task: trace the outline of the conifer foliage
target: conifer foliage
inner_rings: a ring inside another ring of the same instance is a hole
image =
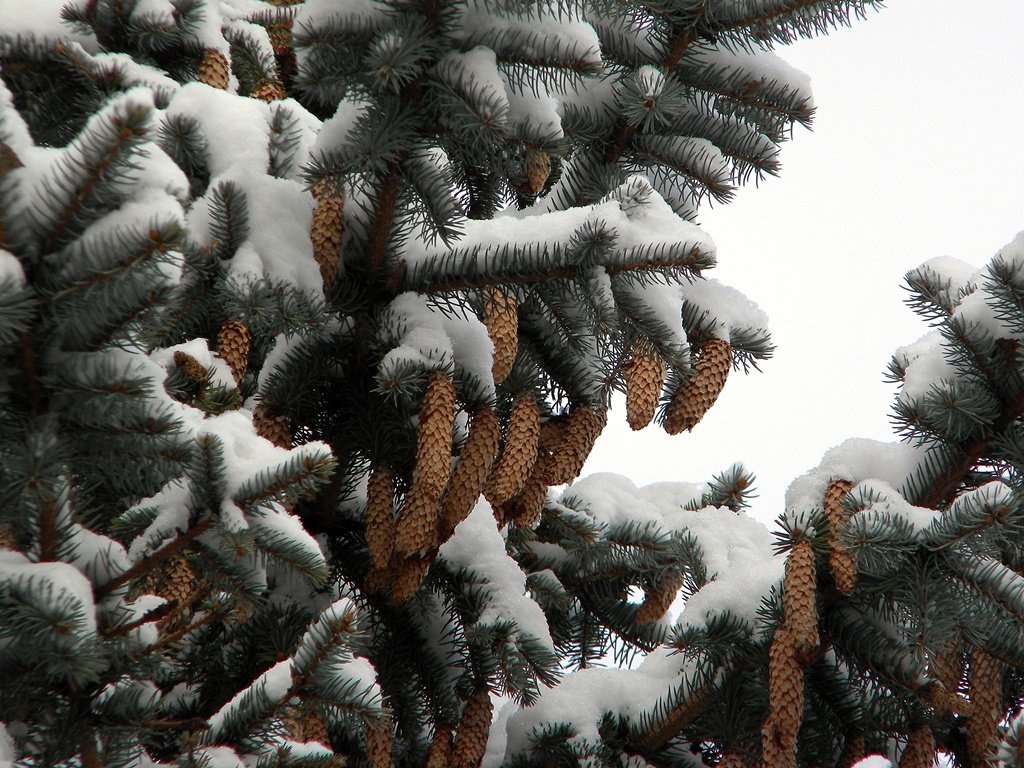
[[[946,341],[960,376],[947,392],[899,401],[915,438],[940,442],[913,477],[909,500],[944,512],[920,534],[910,524],[875,534],[866,511],[896,494],[831,469],[827,480],[848,482],[838,535],[814,515],[791,526],[794,553],[781,598],[770,589],[782,576],[764,529],[742,516],[752,477],[739,466],[710,483],[639,492],[625,481],[581,481],[556,495],[550,487],[575,481],[606,420],[611,392],[626,389],[637,428],[654,420],[673,433],[696,427],[735,367],[749,368],[772,350],[762,313],[736,291],[704,276],[716,263],[712,243],[694,223],[699,205],[727,201],[738,183],[778,171],[778,145],[813,113],[805,78],[781,63],[771,45],[826,30],[873,4],[858,0],[686,0],[672,5],[586,0],[0,0],[0,758],[29,766],[457,766],[756,764],[763,754],[832,765],[837,731],[843,743],[876,746],[894,733],[914,733],[917,753],[933,742],[977,762],[999,734],[1015,688],[1016,531],[1010,428],[1018,414],[1012,336],[979,336],[955,317],[959,297],[921,273],[921,306],[945,314]],[[981,620],[942,609],[945,631],[905,645],[880,623],[889,615],[914,623],[934,607],[912,599],[975,590],[992,609]],[[946,742],[965,716],[952,689],[928,684],[920,669],[935,650],[948,666],[967,658],[971,718],[964,751]],[[894,553],[921,578],[897,600],[877,600]],[[1018,324],[1012,269],[992,290],[1001,323]],[[690,598],[685,621],[673,630],[663,615],[679,589]],[[912,697],[943,689],[955,714],[943,714]],[[647,653],[638,670],[593,669],[609,653],[622,662]],[[846,568],[838,596],[820,590],[832,569]],[[1003,734],[1002,750],[1020,749],[1019,722]],[[897,704],[870,711],[885,684]],[[840,696],[854,681],[863,698]]]

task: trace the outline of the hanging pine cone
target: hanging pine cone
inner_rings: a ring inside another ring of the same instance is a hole
[[[275,413],[268,405],[260,404],[254,409],[252,418],[257,434],[277,446],[283,448],[289,448],[291,444],[291,434],[287,418]]]
[[[223,90],[228,88],[230,80],[230,68],[227,58],[220,52],[215,49],[206,49],[198,69],[199,81],[211,87]]]
[[[549,177],[551,169],[551,160],[547,153],[538,149],[529,149],[526,154],[525,173],[527,180],[526,192],[531,195],[537,195],[542,191]]]
[[[266,27],[273,51],[276,57],[280,57],[287,56],[292,51],[292,31],[293,23],[290,19],[284,21],[270,24]]]
[[[967,738],[971,764],[979,766],[987,765],[997,739],[999,726],[1003,716],[1003,678],[1004,664],[980,649],[975,649],[971,655],[968,671],[969,696],[971,703],[971,713],[967,725]]]
[[[930,768],[934,765],[936,746],[934,735],[931,728],[926,725],[919,725],[912,730],[906,746],[898,764],[898,768]]]
[[[404,557],[423,555],[437,546],[437,534],[440,509],[440,501],[432,492],[414,483],[407,493],[399,514],[394,545],[395,552]]]
[[[440,544],[448,539],[458,524],[468,517],[483,490],[497,454],[500,442],[500,423],[493,409],[486,407],[479,410],[473,417],[467,438],[461,450],[442,499],[441,513]]]
[[[549,455],[539,455],[523,489],[508,502],[508,509],[506,513],[509,521],[515,526],[521,528],[532,528],[539,524],[547,497],[548,483],[544,480],[547,469],[547,464],[550,460]]]
[[[553,449],[551,460],[548,464],[545,479],[549,485],[554,485],[572,482],[580,473],[597,439],[607,423],[607,412],[603,407],[591,406],[577,406],[572,409],[569,416],[562,441]]]
[[[809,541],[803,540],[795,545],[787,560],[783,585],[783,600],[785,624],[790,633],[798,659],[808,661],[817,650],[820,643],[816,602],[816,582],[815,553]]]
[[[511,409],[504,449],[491,474],[485,493],[492,506],[503,503],[519,493],[525,485],[536,461],[540,434],[540,413],[538,405],[532,395],[524,395],[517,400]]]
[[[263,80],[250,92],[250,97],[267,103],[283,100],[288,97],[281,84],[273,80]]]
[[[0,524],[0,550],[12,551],[17,549],[16,542],[16,537],[13,528],[7,524]]]
[[[312,193],[317,201],[311,221],[310,234],[314,258],[319,266],[325,291],[332,285],[336,277],[340,262],[342,242],[345,227],[344,214],[344,194],[334,183],[324,179],[317,184]]]
[[[803,716],[805,691],[803,670],[796,657],[793,640],[786,626],[782,626],[777,630],[769,651],[769,714],[762,728],[763,765],[781,768],[796,768],[796,741]]]
[[[392,730],[390,720],[385,718],[381,723],[375,723],[375,727],[367,726],[365,735],[366,745],[366,757],[370,768],[392,768]]]
[[[645,594],[645,598],[638,611],[636,619],[637,623],[641,625],[655,622],[665,615],[685,583],[685,573],[679,569],[667,575],[660,583]]]
[[[413,487],[419,487],[436,500],[440,498],[450,477],[452,453],[452,431],[456,410],[456,392],[450,377],[439,371],[433,375],[426,389],[419,418],[416,461],[413,473]]]
[[[747,765],[742,756],[734,752],[724,753],[718,763],[716,768],[747,768]]]
[[[632,430],[640,430],[647,426],[655,416],[660,394],[667,372],[665,362],[649,342],[637,343],[625,367],[624,374],[626,389],[626,408],[627,420]]]
[[[863,734],[855,734],[847,737],[843,751],[837,764],[837,768],[852,768],[855,764],[863,759],[866,754],[866,742]]]
[[[451,737],[452,732],[450,728],[440,727],[436,727],[431,742],[428,752],[422,768],[449,768],[451,761],[452,742]]]
[[[430,562],[427,558],[413,556],[401,561],[395,573],[391,588],[391,595],[393,604],[400,605],[413,597],[423,583],[429,570]]]
[[[181,350],[176,350],[173,355],[173,361],[176,367],[190,379],[195,384],[200,387],[204,387],[209,383],[211,372],[204,366],[193,356]]]
[[[517,300],[514,294],[507,294],[495,287],[485,297],[483,303],[483,321],[494,348],[492,363],[492,377],[495,384],[501,384],[507,377],[513,366],[518,351],[518,323]]]
[[[725,384],[732,362],[732,347],[723,340],[714,338],[706,342],[698,359],[694,376],[683,386],[677,390],[665,412],[664,429],[670,434],[674,435],[693,428],[703,417],[717,399]]]
[[[237,320],[231,320],[224,323],[218,334],[218,354],[228,364],[236,384],[240,383],[246,372],[251,341],[250,333],[244,322]]]
[[[828,560],[830,572],[837,588],[841,594],[848,596],[854,592],[857,575],[857,566],[855,558],[846,551],[840,543],[839,536],[841,529],[847,523],[848,515],[843,506],[843,501],[855,484],[847,480],[834,480],[828,486],[824,499],[824,509],[829,528],[829,547]]]
[[[487,687],[475,691],[466,703],[454,742],[451,768],[478,768],[485,753],[491,724],[493,706]]]
[[[365,520],[367,544],[373,569],[387,569],[394,549],[395,535],[395,526],[393,512],[395,489],[394,478],[389,470],[381,466],[376,466],[371,469],[367,485],[367,499]]]

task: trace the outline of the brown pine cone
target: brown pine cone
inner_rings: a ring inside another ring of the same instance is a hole
[[[390,719],[385,719],[380,723],[374,723],[375,728],[368,724],[366,730],[366,755],[370,768],[393,768],[392,755],[392,730]]]
[[[413,485],[438,500],[444,491],[451,473],[452,448],[452,431],[456,410],[456,391],[450,377],[438,371],[432,377],[426,389],[419,418],[416,461],[413,471]]]
[[[913,729],[909,736],[908,742],[898,763],[898,768],[930,768],[934,765],[936,746],[934,735],[930,727],[926,725],[920,725]]]
[[[572,482],[581,472],[584,464],[607,422],[607,412],[603,407],[589,406],[578,406],[573,408],[569,415],[563,439],[558,446],[553,449],[551,461],[547,465],[545,479],[549,485],[554,485]]]
[[[438,546],[437,537],[440,508],[440,501],[433,493],[414,482],[406,495],[401,508],[396,526],[394,551],[403,557],[424,555]]]
[[[16,542],[16,537],[13,528],[7,524],[0,524],[0,550],[12,551],[17,549]]]
[[[423,583],[429,570],[430,562],[427,558],[418,557],[414,556],[401,561],[395,573],[391,588],[392,603],[396,605],[402,604],[413,597]]]
[[[847,737],[846,742],[838,763],[836,768],[852,768],[858,762],[863,759],[866,753],[866,743],[863,734],[855,734]]]
[[[302,741],[307,742],[314,741],[329,747],[331,746],[330,737],[326,721],[313,705],[306,705],[300,711],[300,716],[303,722],[303,737]]]
[[[929,673],[931,677],[941,683],[945,690],[950,694],[955,695],[959,692],[963,669],[963,660],[957,644],[950,649],[934,654],[932,658]]]
[[[817,650],[820,643],[818,628],[818,618],[816,602],[816,581],[815,554],[811,543],[805,539],[795,545],[787,560],[783,585],[783,602],[786,628],[790,631],[797,657],[802,660],[809,660]]]
[[[281,84],[272,80],[264,80],[255,87],[250,94],[251,98],[269,103],[286,99],[287,95],[284,90]]]
[[[237,320],[231,320],[224,323],[218,334],[218,354],[228,364],[236,384],[240,383],[245,374],[247,367],[251,341],[250,333],[245,323]]]
[[[451,764],[452,738],[451,738],[452,732],[450,728],[440,727],[436,727],[431,742],[423,767],[424,768],[448,768]]]
[[[485,296],[483,304],[483,321],[494,348],[492,363],[492,377],[496,385],[502,383],[512,369],[518,351],[518,323],[517,300],[514,294],[507,294],[495,287]]]
[[[196,581],[195,574],[186,557],[180,552],[166,559],[162,565],[163,575],[163,582],[159,589],[159,595],[180,606],[186,603],[196,588]]]
[[[266,28],[275,56],[280,57],[289,55],[292,51],[293,40],[292,35],[293,22],[289,20],[269,24]]]
[[[664,580],[645,594],[645,598],[638,611],[636,620],[638,624],[649,624],[657,621],[667,612],[685,583],[685,574],[680,570],[668,574]]]
[[[979,766],[987,765],[998,737],[999,725],[1004,713],[1003,702],[1003,680],[1004,664],[980,649],[975,649],[971,655],[968,671],[969,696],[971,703],[971,713],[967,725],[967,738],[971,764]]]
[[[439,543],[446,542],[457,526],[470,514],[483,490],[494,463],[499,448],[501,432],[499,420],[493,409],[486,407],[478,411],[473,417],[467,438],[460,452],[442,499]]]
[[[547,454],[539,455],[527,481],[522,490],[506,504],[510,507],[506,511],[509,521],[513,525],[520,528],[532,528],[539,524],[547,497],[548,484],[545,479],[547,464],[551,459]]]
[[[475,691],[466,703],[454,742],[451,768],[478,768],[485,753],[491,724],[493,707],[488,689],[484,687]]]
[[[176,350],[173,355],[173,361],[176,367],[189,378],[192,382],[200,387],[205,387],[209,382],[211,374],[209,370],[204,366],[193,356],[181,350]]]
[[[660,394],[667,372],[667,367],[659,354],[649,343],[645,342],[636,345],[625,367],[624,374],[626,389],[626,410],[628,423],[634,431],[644,429],[655,416]]]
[[[695,374],[687,383],[676,391],[665,412],[664,428],[670,435],[678,434],[686,430],[692,430],[716,401],[724,386],[732,363],[732,347],[723,340],[714,338],[705,343],[695,367]]]
[[[538,405],[532,395],[524,395],[517,400],[511,409],[504,449],[492,471],[485,493],[492,506],[503,503],[519,493],[526,484],[537,458],[540,433],[540,413]]]
[[[282,448],[291,448],[291,434],[287,418],[273,412],[273,410],[264,404],[260,404],[253,410],[253,423],[257,433],[261,437]]]
[[[198,69],[199,81],[209,86],[219,89],[227,89],[230,81],[230,68],[227,58],[221,53],[214,49],[206,49]]]
[[[320,181],[312,192],[317,201],[311,221],[310,236],[314,258],[319,266],[325,291],[332,285],[337,275],[341,256],[342,240],[345,228],[344,211],[344,196],[340,188],[325,179]]]
[[[783,626],[777,630],[769,651],[769,714],[762,728],[762,740],[763,762],[764,766],[779,766],[783,768],[796,768],[796,741],[803,716],[805,691],[803,670],[796,657],[793,639],[789,634],[787,627]]]
[[[365,518],[367,544],[373,569],[387,569],[394,549],[395,541],[395,525],[393,511],[395,488],[394,478],[389,470],[382,466],[376,466],[371,469],[367,485],[367,500]]]
[[[542,191],[549,177],[551,169],[551,160],[547,153],[538,149],[529,149],[526,155],[525,169],[527,181],[527,194],[536,195]]]
[[[842,505],[845,498],[853,487],[853,483],[847,480],[834,480],[828,486],[824,499],[824,510],[829,528],[829,546],[828,563],[833,580],[841,594],[849,596],[854,592],[857,575],[857,566],[855,558],[842,547],[839,540],[840,531],[848,519],[848,515]]]

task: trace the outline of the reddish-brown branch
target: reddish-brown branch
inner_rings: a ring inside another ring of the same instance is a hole
[[[125,572],[96,588],[95,593],[96,598],[100,599],[108,595],[114,590],[124,585],[146,573],[162,561],[185,548],[193,541],[212,527],[213,519],[208,519],[197,524],[169,543],[140,560]]]
[[[390,235],[400,184],[400,178],[396,167],[392,166],[382,185],[381,194],[370,235],[368,270],[372,280],[380,277],[384,255]]]

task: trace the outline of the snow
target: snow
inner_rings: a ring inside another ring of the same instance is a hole
[[[14,583],[30,585],[38,600],[52,606],[63,605],[57,613],[66,615],[67,609],[63,604],[69,604],[79,620],[79,635],[94,635],[97,629],[92,588],[87,578],[72,565],[60,562],[50,562],[32,563],[25,555],[14,551],[0,550],[0,586]]]
[[[196,761],[205,768],[246,768],[243,762],[233,750],[227,747],[219,746],[207,747],[196,750]]]
[[[350,138],[353,130],[366,113],[370,106],[370,102],[355,98],[340,101],[334,115],[322,123],[310,150],[312,156],[339,149],[350,143]]]
[[[24,120],[13,106],[13,98],[4,81],[0,77],[0,140],[4,141],[18,156],[35,146]],[[8,2],[11,0],[0,0],[0,2]]]
[[[66,0],[33,0],[29,2],[22,0],[0,0],[0,17],[3,21],[3,25],[0,29],[0,39],[13,39],[21,37],[33,37],[39,43],[61,43],[78,42],[91,51],[100,48],[92,34],[85,35],[61,18],[61,9],[68,4]]]
[[[880,755],[872,755],[864,758],[853,764],[852,768],[893,768],[893,763],[886,758]]]
[[[20,262],[13,254],[6,250],[0,248],[0,288],[21,288],[25,283],[25,276]]]
[[[698,313],[707,312],[709,321],[713,319],[712,332],[716,337],[730,342],[733,332],[748,329],[767,329],[769,323],[767,314],[741,292],[712,278],[681,284],[679,289],[685,302],[699,309]]]
[[[905,375],[897,397],[906,404],[919,400],[927,395],[935,385],[957,377],[956,369],[947,359],[941,346],[942,338],[939,332],[933,330],[912,344],[897,348],[893,357],[905,367]]]
[[[169,117],[178,116],[196,121],[207,144],[207,162],[211,177],[211,187],[214,179],[234,168],[247,170],[251,173],[262,173],[267,170],[269,162],[268,146],[269,136],[266,105],[253,100],[239,99],[235,94],[197,82],[191,82],[184,85],[172,99],[166,111]]]
[[[250,690],[261,690],[265,697],[272,703],[281,702],[288,694],[292,686],[291,662],[288,658],[279,662],[256,678],[251,685],[238,692],[234,697],[209,719],[209,733],[212,739],[216,739],[227,718],[231,717],[241,704],[243,698],[250,694]]]
[[[301,521],[297,516],[290,514],[278,505],[274,505],[264,509],[262,514],[255,515],[251,525],[265,535],[270,535],[277,539],[283,537],[288,539],[290,546],[299,546],[303,551],[303,561],[313,563],[312,567],[323,570],[325,573],[330,569],[318,543],[304,528]]]
[[[207,340],[203,338],[198,338],[170,347],[157,349],[150,353],[150,359],[163,366],[169,368],[174,367],[174,353],[179,351],[187,354],[194,358],[197,362],[211,372],[211,383],[216,386],[222,386],[231,390],[236,386],[229,365],[209,349]]]
[[[118,542],[75,523],[71,527],[70,541],[73,551],[70,562],[98,588],[128,570],[131,562],[123,546]]]
[[[552,96],[542,84],[537,84],[538,94],[528,90],[520,92],[511,85],[507,77],[503,75],[502,80],[508,103],[510,120],[517,128],[517,132],[540,139],[561,139],[563,135],[558,99]]]
[[[554,653],[553,645],[546,618],[540,607],[526,592],[526,576],[515,561],[506,553],[504,540],[498,529],[490,505],[481,498],[468,518],[460,523],[452,536],[439,550],[439,555],[451,569],[465,569],[469,574],[468,584],[486,587],[486,605],[477,622],[484,625],[510,620],[514,622],[519,632],[539,640]]]
[[[15,748],[14,742],[8,731],[4,723],[0,721],[0,761],[13,761],[17,759],[17,754]],[[0,762],[0,766],[4,766],[4,762]]]
[[[909,524],[915,535],[919,537],[933,522],[939,518],[941,513],[931,509],[911,505],[891,484],[878,480],[866,480],[856,485],[851,491],[858,498],[870,499],[868,505],[854,515],[854,519],[876,528],[890,528],[887,518],[897,517]]]
[[[888,443],[862,438],[852,438],[827,451],[819,465],[792,482],[786,494],[786,514],[791,517],[822,507],[825,490],[833,479],[845,479],[856,484],[866,480],[877,480],[896,488],[901,487],[917,468],[924,457],[924,450],[907,443],[895,442]]]
[[[301,34],[312,29],[325,27],[347,29],[357,29],[369,31],[383,26],[389,18],[388,6],[384,3],[373,0],[306,0],[298,9],[294,22],[296,34]],[[300,65],[310,56],[316,46],[298,47],[296,52]]]
[[[156,595],[141,595],[131,603],[121,603],[120,608],[128,612],[129,616],[125,622],[127,624],[141,619],[152,611],[167,603],[165,599]],[[150,621],[140,625],[131,631],[131,635],[136,644],[141,647],[149,647],[155,644],[159,638],[159,629],[155,621]]]
[[[723,44],[716,47],[704,46],[691,46],[687,53],[687,59],[698,65],[724,69],[755,82],[774,82],[800,95],[806,105],[809,109],[814,106],[811,77],[789,64],[775,53],[761,49],[755,50],[745,50],[741,47]]]
[[[478,46],[466,52],[451,51],[440,59],[435,67],[435,74],[458,92],[463,92],[472,99],[472,105],[479,119],[491,126],[503,126],[508,120],[509,104],[502,77],[498,69],[494,51],[486,47]]]
[[[151,24],[160,24],[167,27],[172,27],[174,23],[175,8],[171,0],[137,0],[130,16],[131,20],[136,23],[147,22]]]

